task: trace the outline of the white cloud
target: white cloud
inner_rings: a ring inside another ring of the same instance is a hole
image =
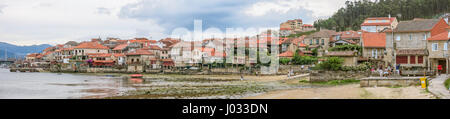
[[[134,1],[122,0],[117,0],[113,1],[107,0],[98,0],[80,1],[76,0],[66,1],[53,0],[33,1],[27,1],[26,5],[23,1],[18,1],[7,1],[8,9],[7,13],[0,15],[0,36],[1,42],[6,42],[23,45],[40,44],[53,44],[64,43],[71,40],[76,40],[81,41],[88,40],[93,37],[111,37],[132,38],[136,36],[147,37],[163,37],[160,33],[164,33],[165,29],[157,24],[152,20],[121,19],[115,15],[98,15],[98,8],[107,8],[110,14],[117,14],[120,8],[120,7]],[[147,34],[138,33],[138,31],[144,29]]]
[[[7,7],[8,6],[4,5],[0,4],[0,14],[3,13],[3,9]]]
[[[267,14],[270,12],[276,12],[284,14],[288,13],[288,11],[293,10],[298,10],[302,8],[303,9],[311,11],[312,16],[317,18],[319,17],[323,17],[330,16],[336,11],[343,6],[344,6],[346,0],[276,0],[272,1],[266,1],[258,2],[252,5],[251,7],[246,9],[245,12],[247,15],[254,16],[262,16]]]
[[[203,31],[210,27],[216,27],[222,30],[226,28],[245,28],[278,27],[279,23],[290,19],[301,18],[306,22],[312,23],[316,17],[329,16],[344,4],[345,0],[270,0],[258,1],[250,0],[246,1],[238,0],[63,0],[41,0],[37,1],[23,0],[0,0],[0,42],[6,42],[23,45],[40,44],[46,43],[51,44],[64,43],[71,40],[83,41],[88,40],[93,37],[118,37],[122,38],[143,37],[150,37],[154,39],[158,39],[166,37],[170,33],[173,28],[181,27],[185,27],[191,30],[194,19],[198,19],[203,20]]]

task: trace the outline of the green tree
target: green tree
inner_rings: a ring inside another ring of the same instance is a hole
[[[327,60],[322,62],[318,65],[320,69],[327,70],[335,70],[333,71],[339,70],[343,67],[342,66],[344,60],[342,58],[336,57],[329,57],[331,58],[327,58]]]

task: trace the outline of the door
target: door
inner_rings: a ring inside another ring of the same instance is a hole
[[[442,68],[442,70],[439,70],[440,74],[446,73],[447,68],[446,65],[446,61],[444,60],[439,60],[438,62],[438,66],[439,64]]]

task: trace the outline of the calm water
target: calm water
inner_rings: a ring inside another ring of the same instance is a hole
[[[107,96],[114,95],[130,90],[136,89],[130,85],[130,81],[119,77],[105,75],[103,76],[87,75],[79,74],[37,73],[30,73],[10,72],[6,69],[0,69],[0,99],[26,99],[55,98],[94,98],[103,97]]]

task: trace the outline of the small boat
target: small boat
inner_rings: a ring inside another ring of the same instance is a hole
[[[143,75],[141,74],[133,74],[129,76],[132,78],[143,78]]]
[[[142,83],[143,81],[143,79],[137,78],[131,78],[130,81],[132,81],[134,83]]]

